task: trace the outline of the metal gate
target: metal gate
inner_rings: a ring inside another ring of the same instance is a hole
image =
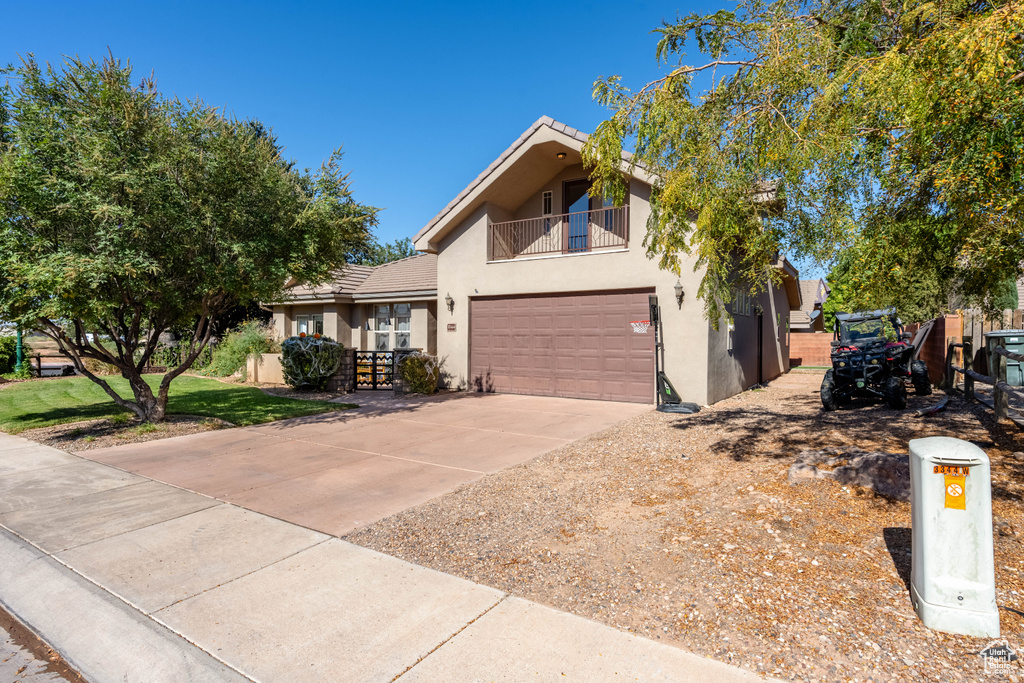
[[[391,389],[393,381],[393,352],[372,352],[356,351],[355,356],[356,372],[355,389]]]

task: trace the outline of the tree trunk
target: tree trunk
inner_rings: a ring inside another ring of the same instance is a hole
[[[155,396],[150,386],[136,370],[132,368],[127,372],[122,369],[122,375],[127,378],[132,389],[135,400],[131,408],[142,421],[156,423],[164,421],[166,417],[166,410],[167,398],[166,394]],[[129,378],[128,374],[135,375]]]

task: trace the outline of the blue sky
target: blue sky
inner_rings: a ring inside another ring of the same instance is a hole
[[[40,61],[58,62],[67,53],[102,58],[109,46],[117,57],[131,60],[139,76],[154,72],[163,93],[204,100],[242,118],[257,118],[273,128],[289,157],[313,168],[342,145],[357,200],[382,208],[378,233],[383,242],[413,235],[542,114],[589,133],[606,114],[591,98],[592,81],[603,75],[619,74],[634,88],[661,74],[653,57],[657,38],[651,30],[680,13],[713,11],[722,5],[640,2],[399,3],[146,3],[88,2],[9,3],[3,12],[4,36],[0,57],[4,64],[32,51]]]

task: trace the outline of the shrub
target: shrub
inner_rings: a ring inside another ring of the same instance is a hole
[[[93,374],[99,376],[119,375],[120,373],[116,366],[90,358],[84,358],[82,361],[86,369]]]
[[[440,366],[436,357],[421,353],[413,353],[403,357],[399,362],[399,372],[403,381],[411,392],[423,394],[431,394],[437,391]]]
[[[318,335],[308,336],[304,334],[288,338],[281,343],[281,363],[285,382],[294,389],[324,390],[329,380],[337,371],[341,363],[344,347],[332,339]]]
[[[16,348],[17,340],[16,335],[0,336],[0,374],[14,373],[16,370]],[[25,358],[27,362],[31,352],[28,344],[23,344]]]
[[[0,373],[6,374],[13,371],[16,359],[15,353],[16,345],[16,338],[13,336],[0,336]]]
[[[229,331],[213,352],[211,360],[204,373],[216,376],[229,376],[239,372],[245,375],[247,357],[251,355],[273,352],[275,345],[272,325],[256,320],[248,320]]]

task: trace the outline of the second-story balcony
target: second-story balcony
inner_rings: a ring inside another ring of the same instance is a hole
[[[489,235],[491,260],[510,260],[516,258],[563,254],[576,254],[628,248],[629,219],[628,206],[610,207],[573,213],[554,215],[490,224]]]

